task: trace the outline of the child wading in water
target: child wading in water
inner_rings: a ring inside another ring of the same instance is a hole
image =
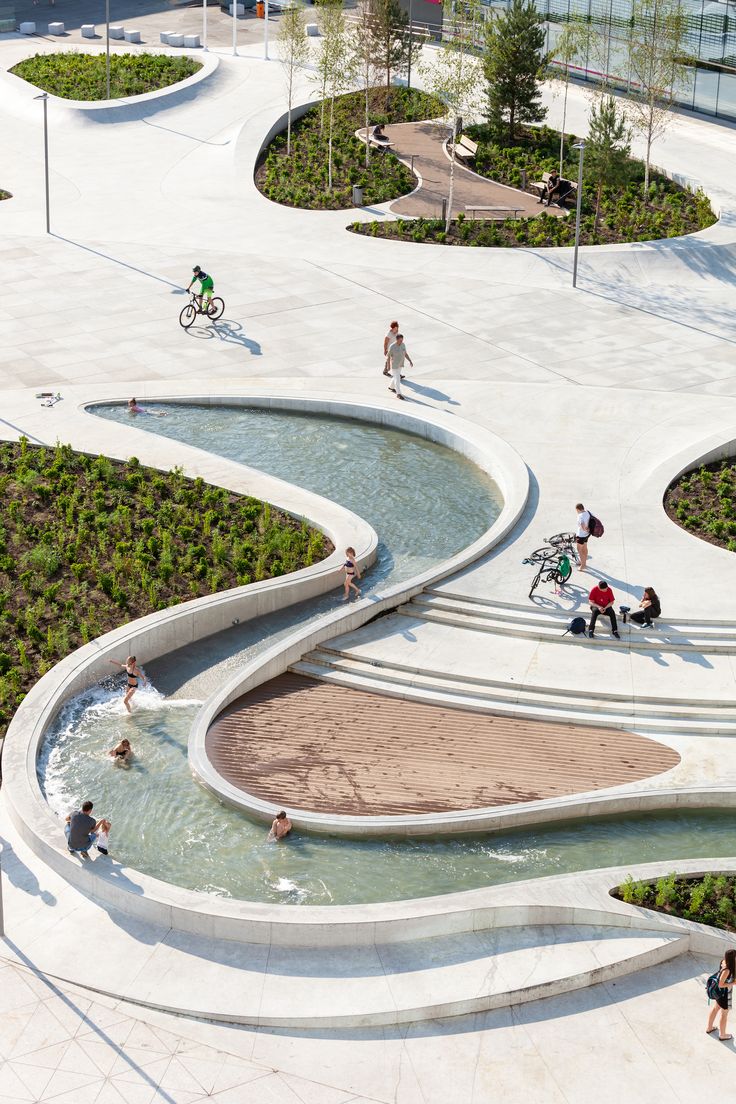
[[[355,560],[356,554],[355,550],[350,546],[346,551],[347,558],[343,566],[345,573],[344,587],[345,591],[343,600],[349,600],[351,587],[356,593],[356,595],[360,595],[361,591],[355,582],[355,578],[361,578],[359,569]]]
[[[107,755],[113,758],[114,765],[117,767],[128,767],[133,757],[133,754],[130,742],[126,737],[116,747],[109,750]]]
[[[134,694],[138,688],[139,681],[142,677],[144,683],[148,684],[148,680],[141,670],[137,666],[135,656],[128,656],[125,663],[113,660],[108,660],[111,664],[122,668],[126,671],[127,677],[127,689],[124,698],[124,705],[128,712],[132,712],[130,702]]]

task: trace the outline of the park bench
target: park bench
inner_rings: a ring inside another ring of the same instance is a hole
[[[458,158],[463,161],[468,161],[476,157],[478,144],[464,135],[456,142],[455,149],[455,153]]]
[[[465,206],[465,210],[471,213],[471,218],[475,219],[475,213],[482,212],[492,218],[501,218],[512,217],[516,218],[523,208],[507,206],[494,206],[469,204]]]
[[[557,199],[553,201],[562,207],[565,203],[566,197],[576,195],[577,187],[574,183],[561,177],[563,187],[561,193]],[[529,187],[535,190],[540,197],[549,180],[550,172],[544,172],[541,181],[530,182]]]
[[[387,151],[391,151],[391,142],[387,137],[378,139],[374,138],[373,133],[376,128],[371,126],[369,136],[369,143],[372,148]],[[355,134],[362,142],[366,142],[365,131],[365,127],[361,127]]]

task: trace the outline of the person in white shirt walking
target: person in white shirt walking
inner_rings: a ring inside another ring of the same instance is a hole
[[[388,348],[386,362],[386,367],[389,368],[393,377],[393,383],[389,389],[395,392],[397,398],[403,400],[404,398],[401,392],[402,369],[406,360],[413,369],[413,363],[404,343],[402,333],[397,333],[395,341]]]

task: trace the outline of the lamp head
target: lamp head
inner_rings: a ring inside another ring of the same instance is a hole
[[[34,100],[47,100],[49,95],[46,91],[42,93],[33,97]]]
[[[586,145],[585,141],[581,140],[581,141],[574,143],[572,147],[575,150],[581,151],[585,149]]]

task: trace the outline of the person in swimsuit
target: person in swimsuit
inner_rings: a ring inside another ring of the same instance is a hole
[[[292,828],[292,823],[283,809],[277,815],[273,821],[268,837],[268,841],[278,841],[286,837]]]
[[[133,415],[147,415],[161,417],[167,416],[167,413],[163,411],[159,411],[155,412],[146,408],[142,407],[137,403],[137,399],[134,397],[128,401],[128,412]]]
[[[147,684],[148,680],[141,670],[136,666],[136,656],[129,656],[124,663],[114,660],[109,661],[111,664],[125,669],[127,676],[127,689],[124,698],[124,704],[128,712],[132,712],[130,705],[131,700],[138,687],[140,678]]]
[[[128,739],[124,738],[115,748],[109,750],[108,754],[113,760],[115,767],[127,767],[129,766],[133,756],[132,748]]]
[[[361,576],[355,559],[356,553],[352,547],[348,547],[346,551],[347,558],[343,566],[345,573],[344,587],[345,591],[343,600],[349,600],[351,587],[356,593],[356,595],[360,595],[361,591],[355,582],[356,576],[359,580]]]

